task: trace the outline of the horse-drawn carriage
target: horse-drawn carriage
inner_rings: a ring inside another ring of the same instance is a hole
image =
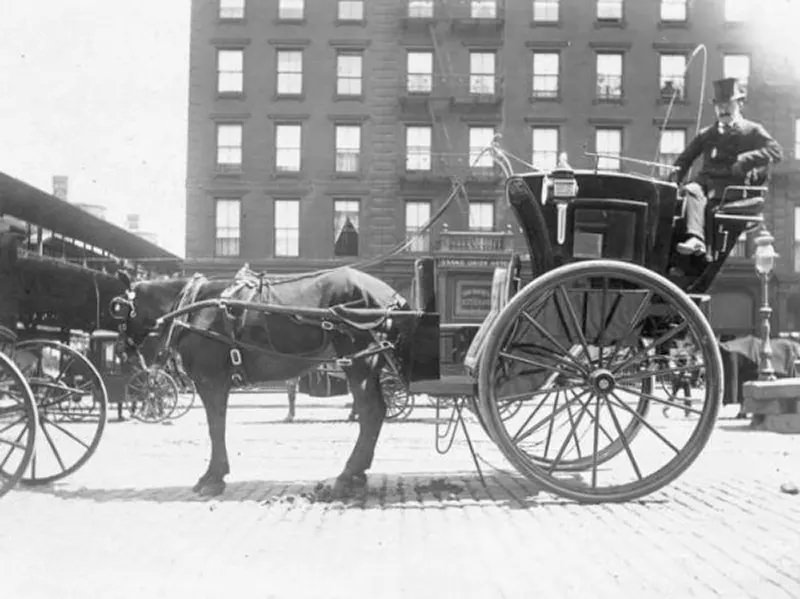
[[[466,406],[520,474],[550,491],[581,502],[630,500],[655,491],[679,476],[697,457],[711,434],[723,390],[721,355],[707,317],[709,287],[741,233],[760,224],[764,188],[730,187],[722,203],[709,214],[709,254],[683,257],[675,251],[684,227],[683,201],[675,184],[642,175],[593,169],[573,170],[564,163],[551,172],[507,173],[506,196],[529,246],[530,273],[523,273],[517,257],[494,285],[495,304],[469,346],[462,376],[439,377],[439,319],[420,305],[410,306],[384,283],[349,267],[275,280],[250,274],[231,286],[198,278],[130,285],[126,296],[117,299],[113,309],[132,348],[158,326],[179,351],[205,405],[211,439],[211,461],[193,489],[201,494],[222,493],[229,468],[224,437],[226,404],[233,380],[266,381],[294,377],[333,360],[345,372],[359,415],[359,438],[333,490],[342,491],[364,484],[386,408],[381,393],[387,367],[409,390],[449,400],[460,416]],[[678,422],[665,420],[662,408],[672,406],[676,399],[660,392],[653,381],[670,373],[669,350],[678,341],[696,348],[696,359],[689,368],[704,381],[700,397],[688,409],[694,417]]]

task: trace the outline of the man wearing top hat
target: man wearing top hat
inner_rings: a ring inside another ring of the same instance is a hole
[[[686,213],[687,239],[676,246],[680,254],[705,254],[705,215],[707,202],[718,203],[722,200],[724,188],[729,185],[762,185],[766,182],[769,164],[780,162],[783,150],[761,124],[747,120],[742,115],[742,106],[747,95],[736,78],[726,78],[713,82],[714,92],[713,104],[717,122],[699,132],[673,163],[678,169],[673,175],[673,180],[681,184],[696,158],[703,156],[702,166],[694,179],[683,186],[686,199]]]

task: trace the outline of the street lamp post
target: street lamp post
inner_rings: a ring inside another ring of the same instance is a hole
[[[759,380],[772,381],[776,379],[772,359],[773,354],[770,339],[771,330],[770,321],[772,310],[769,303],[769,280],[775,265],[775,258],[778,256],[773,246],[774,238],[763,226],[754,241],[756,245],[754,256],[755,268],[761,283],[761,306],[759,311],[761,322],[761,342],[759,372]]]

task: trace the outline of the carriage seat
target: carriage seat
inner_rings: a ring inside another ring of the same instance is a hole
[[[763,186],[732,186],[725,187],[722,200],[716,207],[711,208],[715,224],[729,224],[737,223],[745,225],[747,231],[763,222],[763,208],[767,188]]]

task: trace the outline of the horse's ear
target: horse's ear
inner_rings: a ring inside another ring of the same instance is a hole
[[[129,274],[123,270],[118,270],[116,274],[117,274],[118,279],[122,282],[126,289],[131,290],[132,284]]]

